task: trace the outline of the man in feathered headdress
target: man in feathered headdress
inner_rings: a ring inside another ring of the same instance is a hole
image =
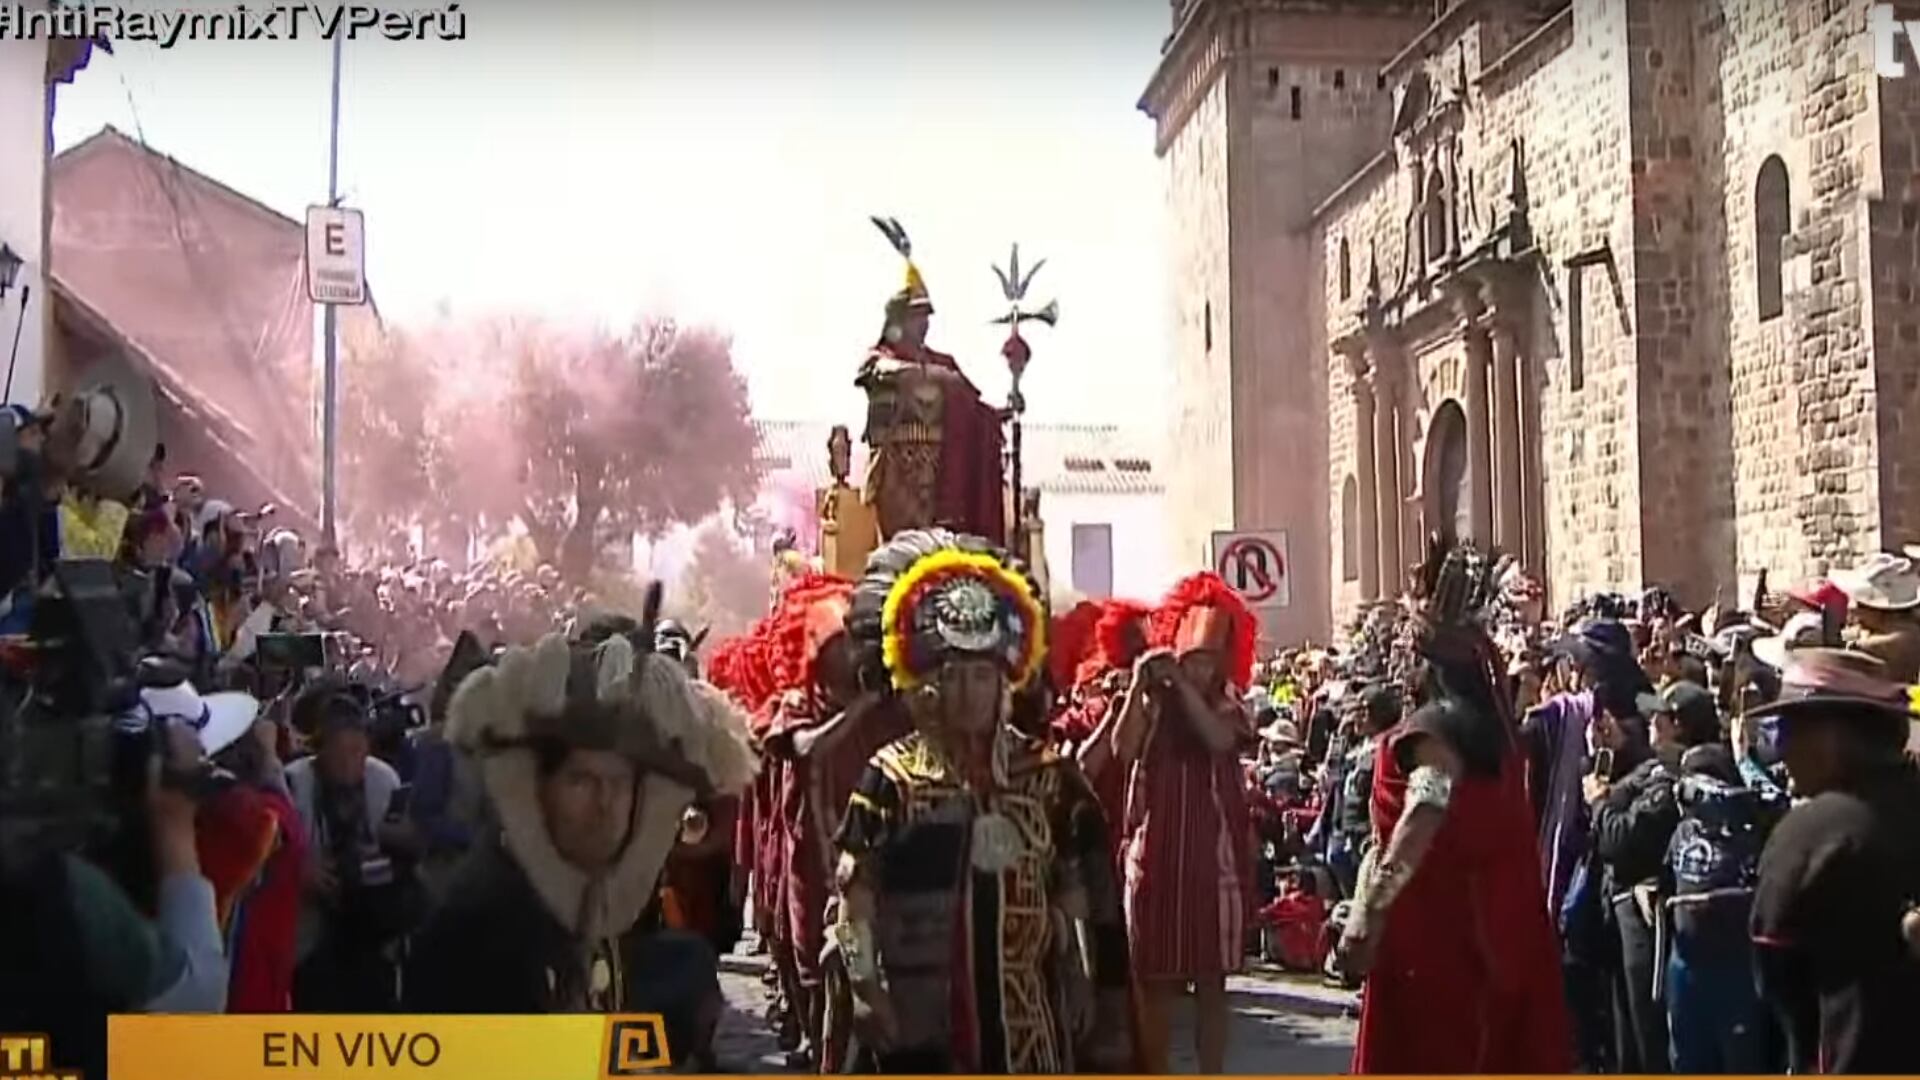
[[[478,844],[449,889],[448,899],[414,941],[404,985],[407,1011],[429,1013],[658,1012],[666,1018],[667,1052],[677,1062],[707,1062],[721,1005],[713,950],[696,936],[636,929],[689,805],[698,797],[743,791],[757,769],[742,714],[720,691],[691,679],[679,662],[652,652],[657,592],[638,630],[596,642],[549,635],[530,648],[516,648],[464,679],[449,708],[448,738],[481,761],[483,779],[502,829]]]
[[[1240,701],[1251,675],[1258,624],[1242,600],[1216,575],[1207,572],[1180,581],[1146,620],[1148,649],[1139,656],[1111,722],[1102,728],[1104,769],[1127,776],[1123,829],[1127,919],[1136,975],[1142,990],[1142,1054],[1146,1072],[1166,1071],[1173,1001],[1190,982],[1196,990],[1198,1062],[1202,1074],[1224,1071],[1229,1011],[1224,979],[1242,965],[1247,910],[1253,902],[1253,834],[1245,799],[1246,781],[1237,750],[1253,740],[1252,725]]]
[[[896,220],[875,218],[875,223],[906,262],[906,284],[888,302],[882,336],[863,361],[856,384],[868,394],[869,408],[864,438],[874,451],[867,469],[865,501],[875,509],[882,540],[906,529],[944,527],[1002,542],[1005,537],[1006,490],[1002,464],[1001,411],[986,404],[952,357],[925,345],[929,324],[934,309],[905,231]]]
[[[1412,712],[1382,737],[1376,761],[1372,803],[1373,845],[1363,860],[1352,906],[1339,946],[1339,964],[1347,974],[1366,978],[1354,1073],[1565,1073],[1573,1069],[1573,1045],[1554,930],[1549,921],[1533,817],[1503,658],[1480,620],[1498,588],[1495,562],[1477,551],[1435,537],[1418,581],[1413,612],[1393,650],[1393,673]]]
[[[870,672],[881,673],[912,717],[916,731],[875,753],[852,795],[838,840],[840,905],[832,940],[852,986],[859,1065],[882,1073],[1052,1073],[1124,1067],[1130,1050],[1125,941],[1102,815],[1075,764],[1008,726],[1011,696],[1039,676],[1045,653],[1046,612],[1029,577],[1002,552],[983,541],[939,531],[911,531],[876,550],[854,595],[848,626]]]

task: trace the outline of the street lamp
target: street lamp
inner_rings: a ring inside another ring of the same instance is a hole
[[[10,246],[0,243],[0,300],[4,298],[16,282],[18,273],[25,261]]]

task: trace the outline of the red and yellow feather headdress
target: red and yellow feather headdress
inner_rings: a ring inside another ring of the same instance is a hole
[[[1047,648],[1047,612],[1030,579],[1009,556],[976,538],[957,536],[941,529],[899,533],[871,557],[867,572],[856,589],[848,627],[857,640],[876,650],[893,688],[905,691],[925,686],[945,662],[962,657],[987,657],[1001,662],[1013,690],[1026,689],[1042,672]]]

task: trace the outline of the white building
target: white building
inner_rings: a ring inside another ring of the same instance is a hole
[[[48,259],[51,220],[47,170],[52,154],[51,126],[56,85],[69,81],[87,63],[93,42],[54,38],[45,32],[29,33],[25,21],[48,10],[47,0],[27,0],[0,14],[6,33],[0,36],[0,242],[21,261],[14,283],[0,298],[0,350],[5,350],[12,376],[5,400],[36,405],[51,381],[49,343],[53,338]]]
[[[1029,423],[1023,429],[1023,486],[1040,491],[1048,569],[1056,599],[1071,595],[1098,600],[1112,595],[1156,599],[1183,573],[1196,568],[1176,565],[1169,547],[1163,478],[1157,470],[1151,437],[1112,425]],[[804,546],[811,547],[819,527],[812,494],[830,484],[826,447],[833,424],[801,421],[760,421],[761,455],[766,473],[759,506],[778,524],[791,528]],[[856,484],[864,471],[867,451],[855,433],[853,472]]]

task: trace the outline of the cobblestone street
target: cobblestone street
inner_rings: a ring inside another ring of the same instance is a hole
[[[1341,1073],[1347,1069],[1356,1022],[1345,1014],[1343,997],[1308,980],[1261,973],[1229,980],[1235,1015],[1227,1071],[1238,1074],[1285,1073]],[[718,1037],[719,1065],[723,1070],[754,1073],[785,1072],[783,1057],[763,1016],[769,996],[761,980],[761,959],[737,955],[724,958],[721,979],[728,1006]],[[1174,1071],[1194,1073],[1190,1011],[1176,1020]]]

